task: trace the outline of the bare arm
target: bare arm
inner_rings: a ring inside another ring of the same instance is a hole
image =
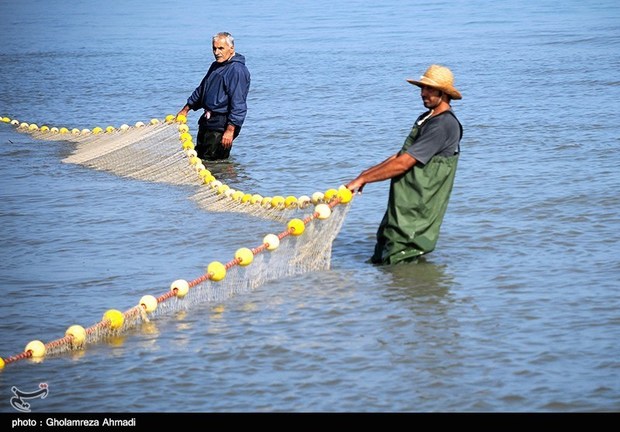
[[[366,175],[383,167],[398,156],[398,154],[394,154],[386,159],[382,162],[371,167],[363,171],[362,172],[358,177],[364,175]]]
[[[353,180],[346,185],[349,190],[361,193],[366,184],[390,179],[404,173],[413,167],[417,160],[407,153],[404,153],[400,155],[394,155],[382,162],[364,171]]]

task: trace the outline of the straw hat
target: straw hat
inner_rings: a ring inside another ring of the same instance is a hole
[[[450,69],[446,67],[438,65],[431,65],[426,71],[423,76],[421,76],[419,80],[407,79],[408,82],[419,87],[428,86],[435,88],[444,92],[450,96],[454,100],[462,99],[461,93],[453,86],[454,78]]]

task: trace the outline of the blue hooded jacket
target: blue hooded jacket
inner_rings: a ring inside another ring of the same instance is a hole
[[[245,64],[245,57],[240,54],[236,54],[224,63],[213,62],[204,78],[188,99],[187,104],[193,110],[205,109],[213,112],[227,115],[227,123],[232,124],[239,128],[243,125],[247,111],[247,105],[246,101],[250,86],[250,74]]]

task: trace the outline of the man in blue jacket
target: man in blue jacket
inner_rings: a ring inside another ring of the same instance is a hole
[[[204,78],[188,99],[186,104],[177,115],[186,116],[190,109],[194,111],[201,109],[205,110],[198,122],[197,144],[195,149],[199,158],[210,161],[228,159],[233,141],[239,134],[247,113],[247,97],[250,85],[250,73],[245,64],[245,56],[235,52],[234,39],[228,32],[220,32],[212,37],[212,48],[215,59]]]

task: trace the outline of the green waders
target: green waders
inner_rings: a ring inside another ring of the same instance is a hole
[[[377,232],[377,241],[371,262],[377,264],[394,264],[413,261],[418,257],[434,250],[439,236],[440,227],[447,208],[454,181],[458,159],[458,154],[449,157],[435,156],[425,165],[417,163],[410,170],[391,181],[387,210]],[[415,140],[419,132],[419,126],[415,126],[400,152],[401,155]]]

